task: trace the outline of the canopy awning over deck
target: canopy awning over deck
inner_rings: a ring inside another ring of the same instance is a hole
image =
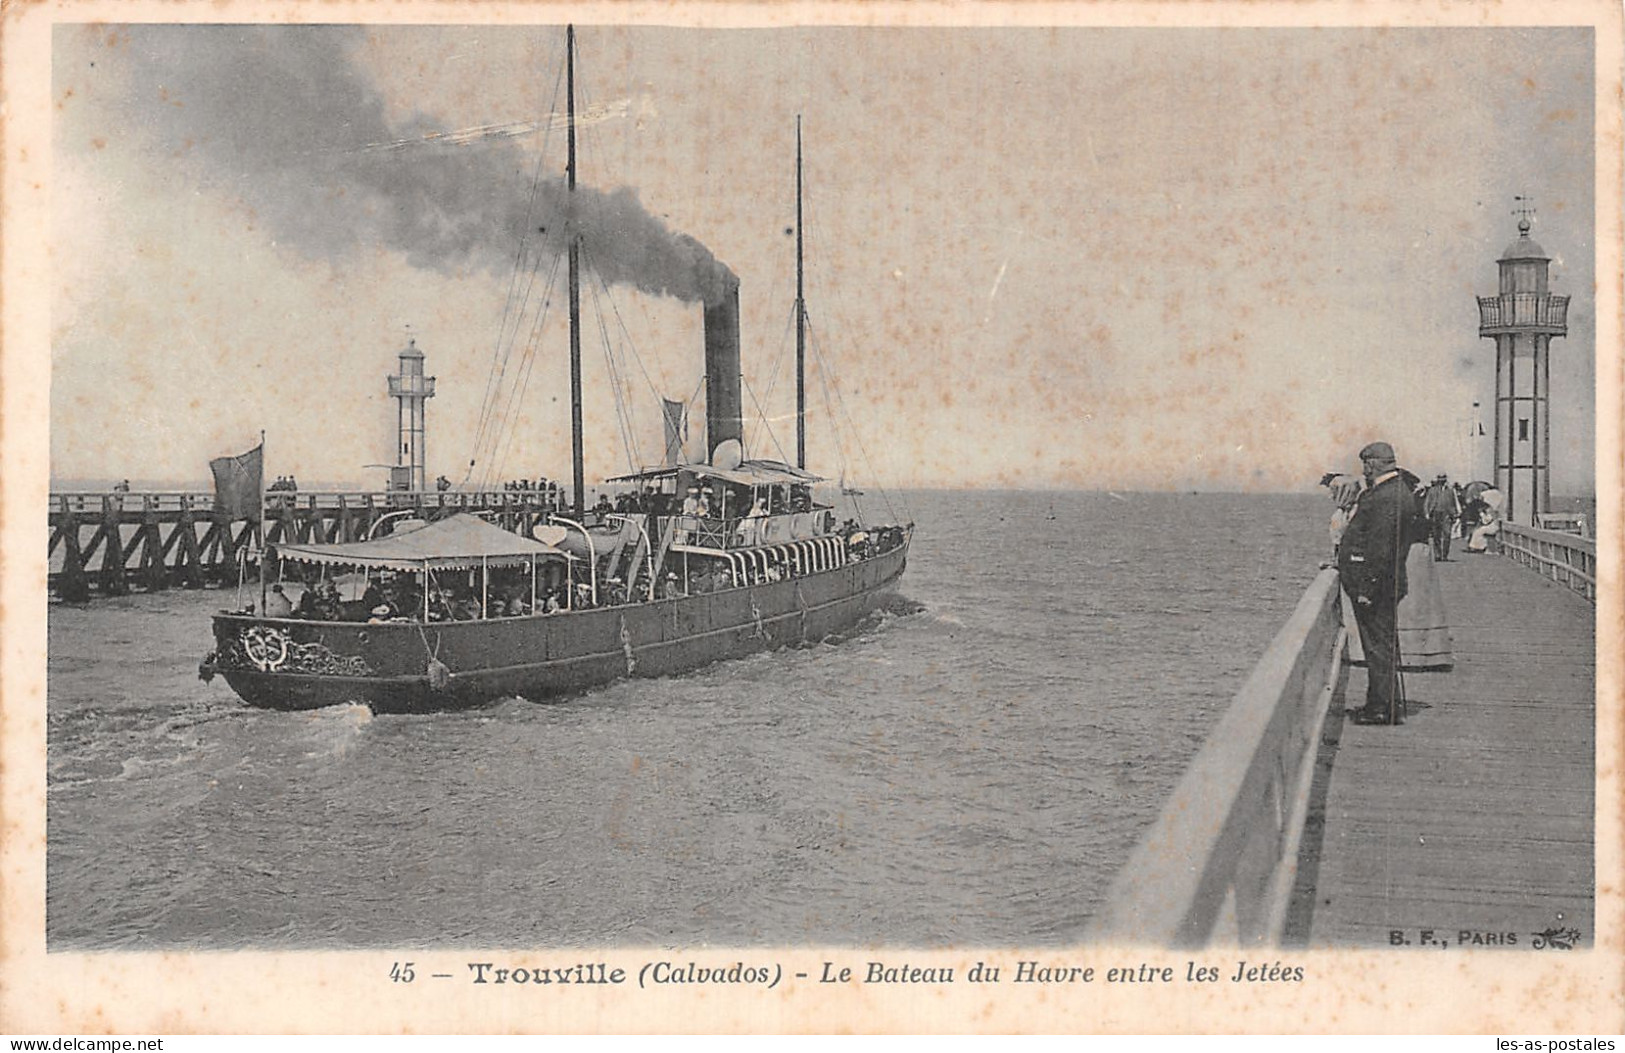
[[[279,544],[272,547],[279,558],[298,562],[415,571],[427,569],[463,569],[495,565],[527,565],[536,560],[550,558],[569,559],[569,555],[558,548],[509,532],[473,515],[458,514],[409,531],[360,542],[328,544]]]
[[[682,464],[656,467],[625,475],[609,478],[607,482],[627,482],[651,480],[669,477],[682,472],[701,478],[715,478],[738,485],[755,486],[778,485],[808,485],[826,480],[812,473],[777,461],[759,460],[746,460],[736,468],[727,469],[705,464]]]

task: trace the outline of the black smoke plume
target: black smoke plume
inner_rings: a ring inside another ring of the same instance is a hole
[[[392,122],[382,95],[352,55],[364,32],[350,27],[136,26],[103,28],[110,47],[129,48],[135,82],[128,88],[132,123],[157,139],[165,163],[185,168],[203,185],[236,195],[277,239],[313,257],[339,262],[358,249],[381,246],[400,252],[415,266],[449,272],[474,266],[502,275],[512,265],[520,236],[539,238],[552,250],[562,249],[571,231],[582,234],[586,260],[605,280],[692,302],[713,302],[738,279],[697,240],[674,232],[648,212],[630,187],[607,192],[583,185],[569,195],[562,174],[544,175],[531,202],[535,163],[509,135],[451,136],[426,111]]]

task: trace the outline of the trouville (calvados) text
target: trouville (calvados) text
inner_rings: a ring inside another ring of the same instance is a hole
[[[915,964],[869,960],[852,964],[825,961],[813,970],[792,972],[792,979],[827,984],[871,985],[1014,983],[1024,985],[1105,984],[1298,983],[1305,981],[1305,967],[1280,961],[1258,962],[1239,959],[1232,967],[1188,960],[1178,965],[1143,962],[1088,964],[1060,961],[1025,960],[995,964],[978,961],[967,967]],[[464,979],[477,985],[554,986],[612,986],[634,982],[639,987],[677,985],[735,985],[776,987],[785,979],[782,963],[749,963],[738,959],[714,964],[672,960],[644,961],[636,968],[599,962],[555,966],[515,962],[467,962]],[[434,973],[435,978],[450,979],[452,974]],[[399,962],[393,975],[401,975]]]

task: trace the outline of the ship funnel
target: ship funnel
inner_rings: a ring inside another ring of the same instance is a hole
[[[704,305],[704,326],[707,416],[707,459],[713,458],[719,445],[731,439],[742,443],[742,417],[739,322],[739,289],[737,281],[728,283],[721,297]]]

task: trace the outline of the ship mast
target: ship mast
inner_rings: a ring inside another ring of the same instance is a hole
[[[803,246],[801,117],[798,113],[796,131],[796,254],[797,276],[796,305],[797,431],[797,468],[806,468],[805,402],[805,316]]]
[[[572,206],[568,229],[568,293],[571,393],[572,452],[574,515],[579,522],[583,516],[585,507],[580,324],[580,268],[579,237]],[[567,108],[568,122],[567,145],[567,189],[573,201],[577,177],[575,94],[574,89],[574,69],[575,33],[572,25],[567,27]]]

